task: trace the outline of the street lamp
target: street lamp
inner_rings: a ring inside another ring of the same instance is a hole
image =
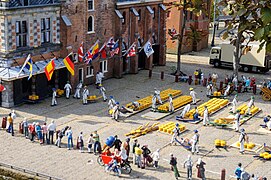
[[[215,46],[214,43],[215,36],[216,22],[215,23],[216,15],[216,0],[214,0],[214,9],[213,22],[214,25],[213,30],[213,35],[211,45],[213,48]]]

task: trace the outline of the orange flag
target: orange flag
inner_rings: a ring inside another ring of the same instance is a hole
[[[54,59],[56,58],[54,58],[46,65],[45,69],[45,73],[48,80],[49,81],[50,81],[54,71],[55,67]]]

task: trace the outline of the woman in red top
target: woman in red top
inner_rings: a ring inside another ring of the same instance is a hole
[[[34,123],[29,125],[28,130],[29,128],[29,134],[30,132],[31,136],[30,140],[33,142],[34,142],[34,138],[36,134],[35,131],[35,121]]]

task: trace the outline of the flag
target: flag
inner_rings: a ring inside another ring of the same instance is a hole
[[[31,55],[29,54],[27,58],[24,63],[24,64],[17,75],[17,77],[18,77],[24,68],[28,69],[29,73],[28,81],[32,76],[33,70],[33,60],[31,59]]]
[[[106,44],[105,42],[101,48],[100,47],[99,53],[101,54],[101,58],[104,59],[107,57],[106,50]]]
[[[6,90],[6,89],[1,83],[0,85],[0,92],[2,92]]]
[[[73,57],[73,53],[70,53],[67,57],[63,59],[63,61],[66,67],[73,77],[74,75],[74,68]]]
[[[93,46],[89,49],[85,55],[86,58],[84,62],[87,64],[88,64],[93,60],[97,58],[99,54],[99,46],[98,41],[99,43],[98,39]]]
[[[147,57],[149,58],[154,52],[153,48],[152,50],[152,46],[150,42],[151,41],[147,41],[147,42],[144,46],[144,51]]]
[[[54,62],[55,58],[53,58],[45,67],[44,69],[46,76],[48,80],[49,81],[50,81],[54,71],[55,67],[55,63]]]
[[[79,49],[78,47],[78,53],[77,51],[78,57],[78,61],[81,62],[83,61],[84,54],[83,53],[83,41],[80,45]]]
[[[107,48],[108,46],[111,50],[113,48],[115,44],[114,37],[112,37],[108,40],[107,44]]]
[[[136,45],[134,42],[128,50],[127,53],[127,57],[131,57],[136,56]]]
[[[113,57],[114,55],[119,53],[119,45],[117,40],[114,45],[110,51],[110,56]]]

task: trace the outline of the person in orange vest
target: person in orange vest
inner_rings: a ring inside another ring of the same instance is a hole
[[[14,136],[14,132],[13,123],[12,113],[10,113],[7,119],[7,120],[9,123],[8,132],[11,133],[12,136]]]

